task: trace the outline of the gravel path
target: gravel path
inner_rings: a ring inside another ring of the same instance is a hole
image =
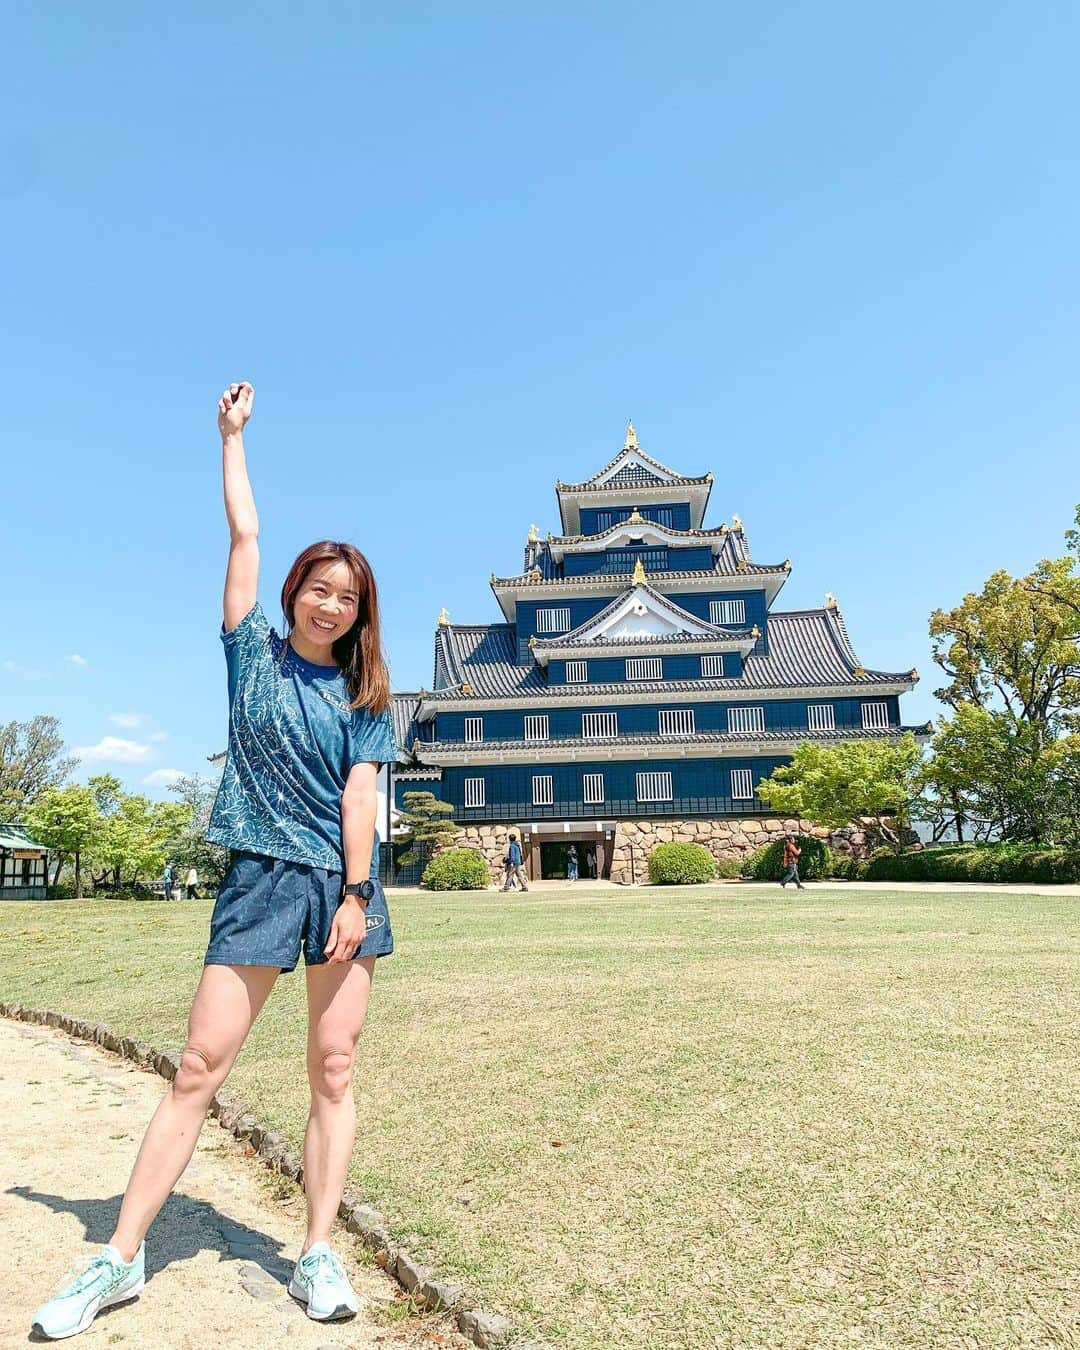
[[[78,1340],[79,1346],[119,1346],[161,1350],[265,1350],[283,1345],[303,1350],[325,1347],[472,1347],[443,1316],[388,1321],[387,1310],[402,1299],[398,1285],[382,1272],[354,1260],[355,1241],[340,1228],[333,1239],[361,1301],[361,1313],[351,1322],[319,1325],[285,1291],[304,1233],[303,1197],[296,1190],[279,1201],[270,1193],[276,1179],[260,1164],[243,1156],[240,1144],[208,1120],[189,1167],[147,1235],[146,1288],[137,1301],[105,1310]],[[140,1138],[167,1084],[159,1077],[46,1026],[0,1021],[0,1119],[3,1123],[0,1156],[0,1227],[5,1239],[5,1285],[0,1305],[0,1347],[26,1346],[39,1339],[28,1330],[31,1312],[65,1282],[76,1263],[109,1239]]]

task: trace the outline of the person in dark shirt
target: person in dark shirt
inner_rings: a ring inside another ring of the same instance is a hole
[[[519,883],[522,891],[529,891],[523,861],[522,851],[515,832],[511,832],[509,836],[507,852],[504,858],[505,880],[503,891],[511,891],[515,880]]]
[[[786,835],[783,857],[784,873],[780,883],[782,889],[793,880],[799,890],[804,888],[799,876],[798,863],[801,852],[793,834]]]

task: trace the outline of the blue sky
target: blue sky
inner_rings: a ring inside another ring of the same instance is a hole
[[[529,524],[557,527],[553,480],[587,477],[617,451],[631,416],[645,450],[683,472],[716,474],[708,524],[741,514],[756,558],[794,560],[779,607],[813,606],[835,591],[864,664],[924,672],[904,710],[909,721],[936,714],[926,618],[1001,567],[1016,571],[1059,551],[1076,499],[1079,178],[1076,168],[1078,10],[1067,5],[560,5],[414,4],[403,6],[26,6],[5,16],[0,172],[4,504],[0,719],[54,712],[88,772],[109,768],[134,787],[198,768],[226,741],[225,675],[217,633],[225,551],[214,403],[227,379],[251,378],[259,392],[248,452],[263,531],[262,601],[271,614],[289,561],[315,537],[349,537],[367,552],[379,576],[395,688],[430,684],[435,616],[444,604],[456,621],[497,621],[488,575],[516,571]]]

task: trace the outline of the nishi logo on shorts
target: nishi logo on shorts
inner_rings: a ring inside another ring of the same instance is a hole
[[[369,931],[384,925],[385,921],[385,916],[381,915],[370,915],[366,917],[366,929]]]

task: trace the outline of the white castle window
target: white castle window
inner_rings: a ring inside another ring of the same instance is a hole
[[[764,708],[760,706],[744,708],[728,708],[728,733],[746,733],[761,732],[765,730]]]
[[[626,660],[626,680],[659,680],[663,679],[662,658],[631,658]]]
[[[553,775],[541,775],[532,777],[532,804],[536,806],[553,804]]]
[[[659,732],[663,735],[675,735],[692,734],[695,730],[693,709],[673,709],[659,711]]]
[[[566,683],[583,683],[588,681],[588,668],[587,661],[567,661],[566,666]]]
[[[524,719],[524,740],[529,741],[546,741],[549,737],[549,714],[526,715]]]
[[[715,625],[745,625],[745,600],[741,599],[710,601],[709,608],[710,622]]]
[[[466,743],[482,742],[483,738],[483,721],[482,717],[466,717],[464,722],[465,736]]]
[[[673,799],[672,778],[672,772],[641,772],[636,774],[636,797],[639,802],[656,802],[669,801]]]
[[[825,705],[809,705],[807,710],[808,720],[808,730],[813,731],[830,731],[835,729],[835,721],[834,708],[832,704]]]
[[[701,674],[703,678],[720,678],[724,677],[723,654],[719,655],[702,655],[701,660]]]
[[[562,633],[570,630],[570,608],[541,608],[536,611],[538,633]]]
[[[583,774],[583,800],[585,804],[602,804],[605,799],[604,777],[602,773]]]
[[[889,724],[887,702],[863,702],[862,707],[862,723],[863,729],[886,729]]]
[[[617,724],[617,714],[613,712],[582,713],[582,737],[588,739],[599,739],[616,737],[618,733]]]
[[[465,795],[465,807],[483,807],[485,803],[485,780],[481,777],[478,778],[468,778],[464,779]]]
[[[748,769],[732,769],[731,774],[731,795],[734,800],[752,800],[754,796],[752,777],[752,771]]]

